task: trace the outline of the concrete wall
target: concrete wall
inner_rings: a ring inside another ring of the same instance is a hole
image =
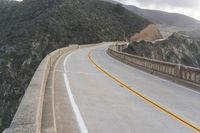
[[[181,84],[199,89],[200,89],[200,69],[186,66],[182,65],[175,64],[167,62],[160,61],[146,58],[128,54],[126,53],[121,52],[124,47],[126,47],[126,43],[125,45],[111,45],[107,51],[109,55],[123,62],[138,68],[163,77],[171,80]]]
[[[80,46],[76,45],[69,45],[71,46],[65,48],[59,49],[51,53],[44,58],[37,69],[29,85],[21,102],[9,128],[4,131],[4,133],[40,133],[41,126],[42,110],[43,106],[44,94],[46,86],[46,84],[50,69],[60,56],[70,51],[78,48]]]

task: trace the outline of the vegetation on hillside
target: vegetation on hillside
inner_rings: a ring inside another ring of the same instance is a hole
[[[128,11],[119,5],[114,5],[110,3],[97,1],[98,0],[25,0],[22,2],[18,2],[2,0],[0,2],[0,106],[0,132],[6,127],[8,127],[13,117],[23,95],[40,61],[50,52],[58,48],[66,46],[73,43],[83,44],[86,43],[97,43],[103,41],[123,40],[125,36],[130,36],[147,26],[150,22],[145,19],[134,14]]]

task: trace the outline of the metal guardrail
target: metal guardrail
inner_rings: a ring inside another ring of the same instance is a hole
[[[122,52],[122,48],[123,49],[128,46],[126,45],[111,45],[108,49],[108,54],[117,59],[128,64],[136,66],[140,68],[144,68],[144,69],[155,73],[159,73],[165,76],[170,77],[175,81],[196,87],[200,88],[200,69],[183,65],[176,64],[172,63],[166,62],[161,61],[147,58],[137,56]]]

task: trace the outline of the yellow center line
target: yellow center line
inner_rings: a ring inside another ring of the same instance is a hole
[[[88,53],[88,57],[92,64],[94,64],[97,68],[99,70],[105,74],[107,76],[113,80],[118,83],[133,94],[137,96],[154,107],[159,110],[168,115],[174,119],[178,121],[188,127],[194,131],[198,133],[200,133],[200,127],[199,127],[193,123],[187,120],[186,120],[180,116],[166,108],[153,100],[139,92],[134,89],[130,87],[125,83],[119,79],[108,72],[106,71],[95,62],[92,57],[91,54],[93,50],[92,50]]]

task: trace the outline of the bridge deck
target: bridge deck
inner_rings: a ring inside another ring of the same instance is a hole
[[[47,86],[45,94],[42,123],[42,132],[55,132],[62,133],[64,132],[77,133],[81,131],[84,133],[90,132],[91,133],[134,133],[132,132],[141,133],[148,132],[157,133],[174,133],[188,133],[197,131],[192,126],[199,128],[200,122],[200,93],[189,88],[184,87],[144,72],[127,65],[116,60],[105,53],[109,43],[107,43],[93,48],[82,48],[75,51],[70,54],[69,53],[59,59],[52,69],[48,79]],[[180,121],[178,118],[186,120],[189,124]],[[164,107],[168,111],[165,111],[158,106]],[[139,92],[142,96],[135,93]],[[174,114],[179,118],[173,117]]]

